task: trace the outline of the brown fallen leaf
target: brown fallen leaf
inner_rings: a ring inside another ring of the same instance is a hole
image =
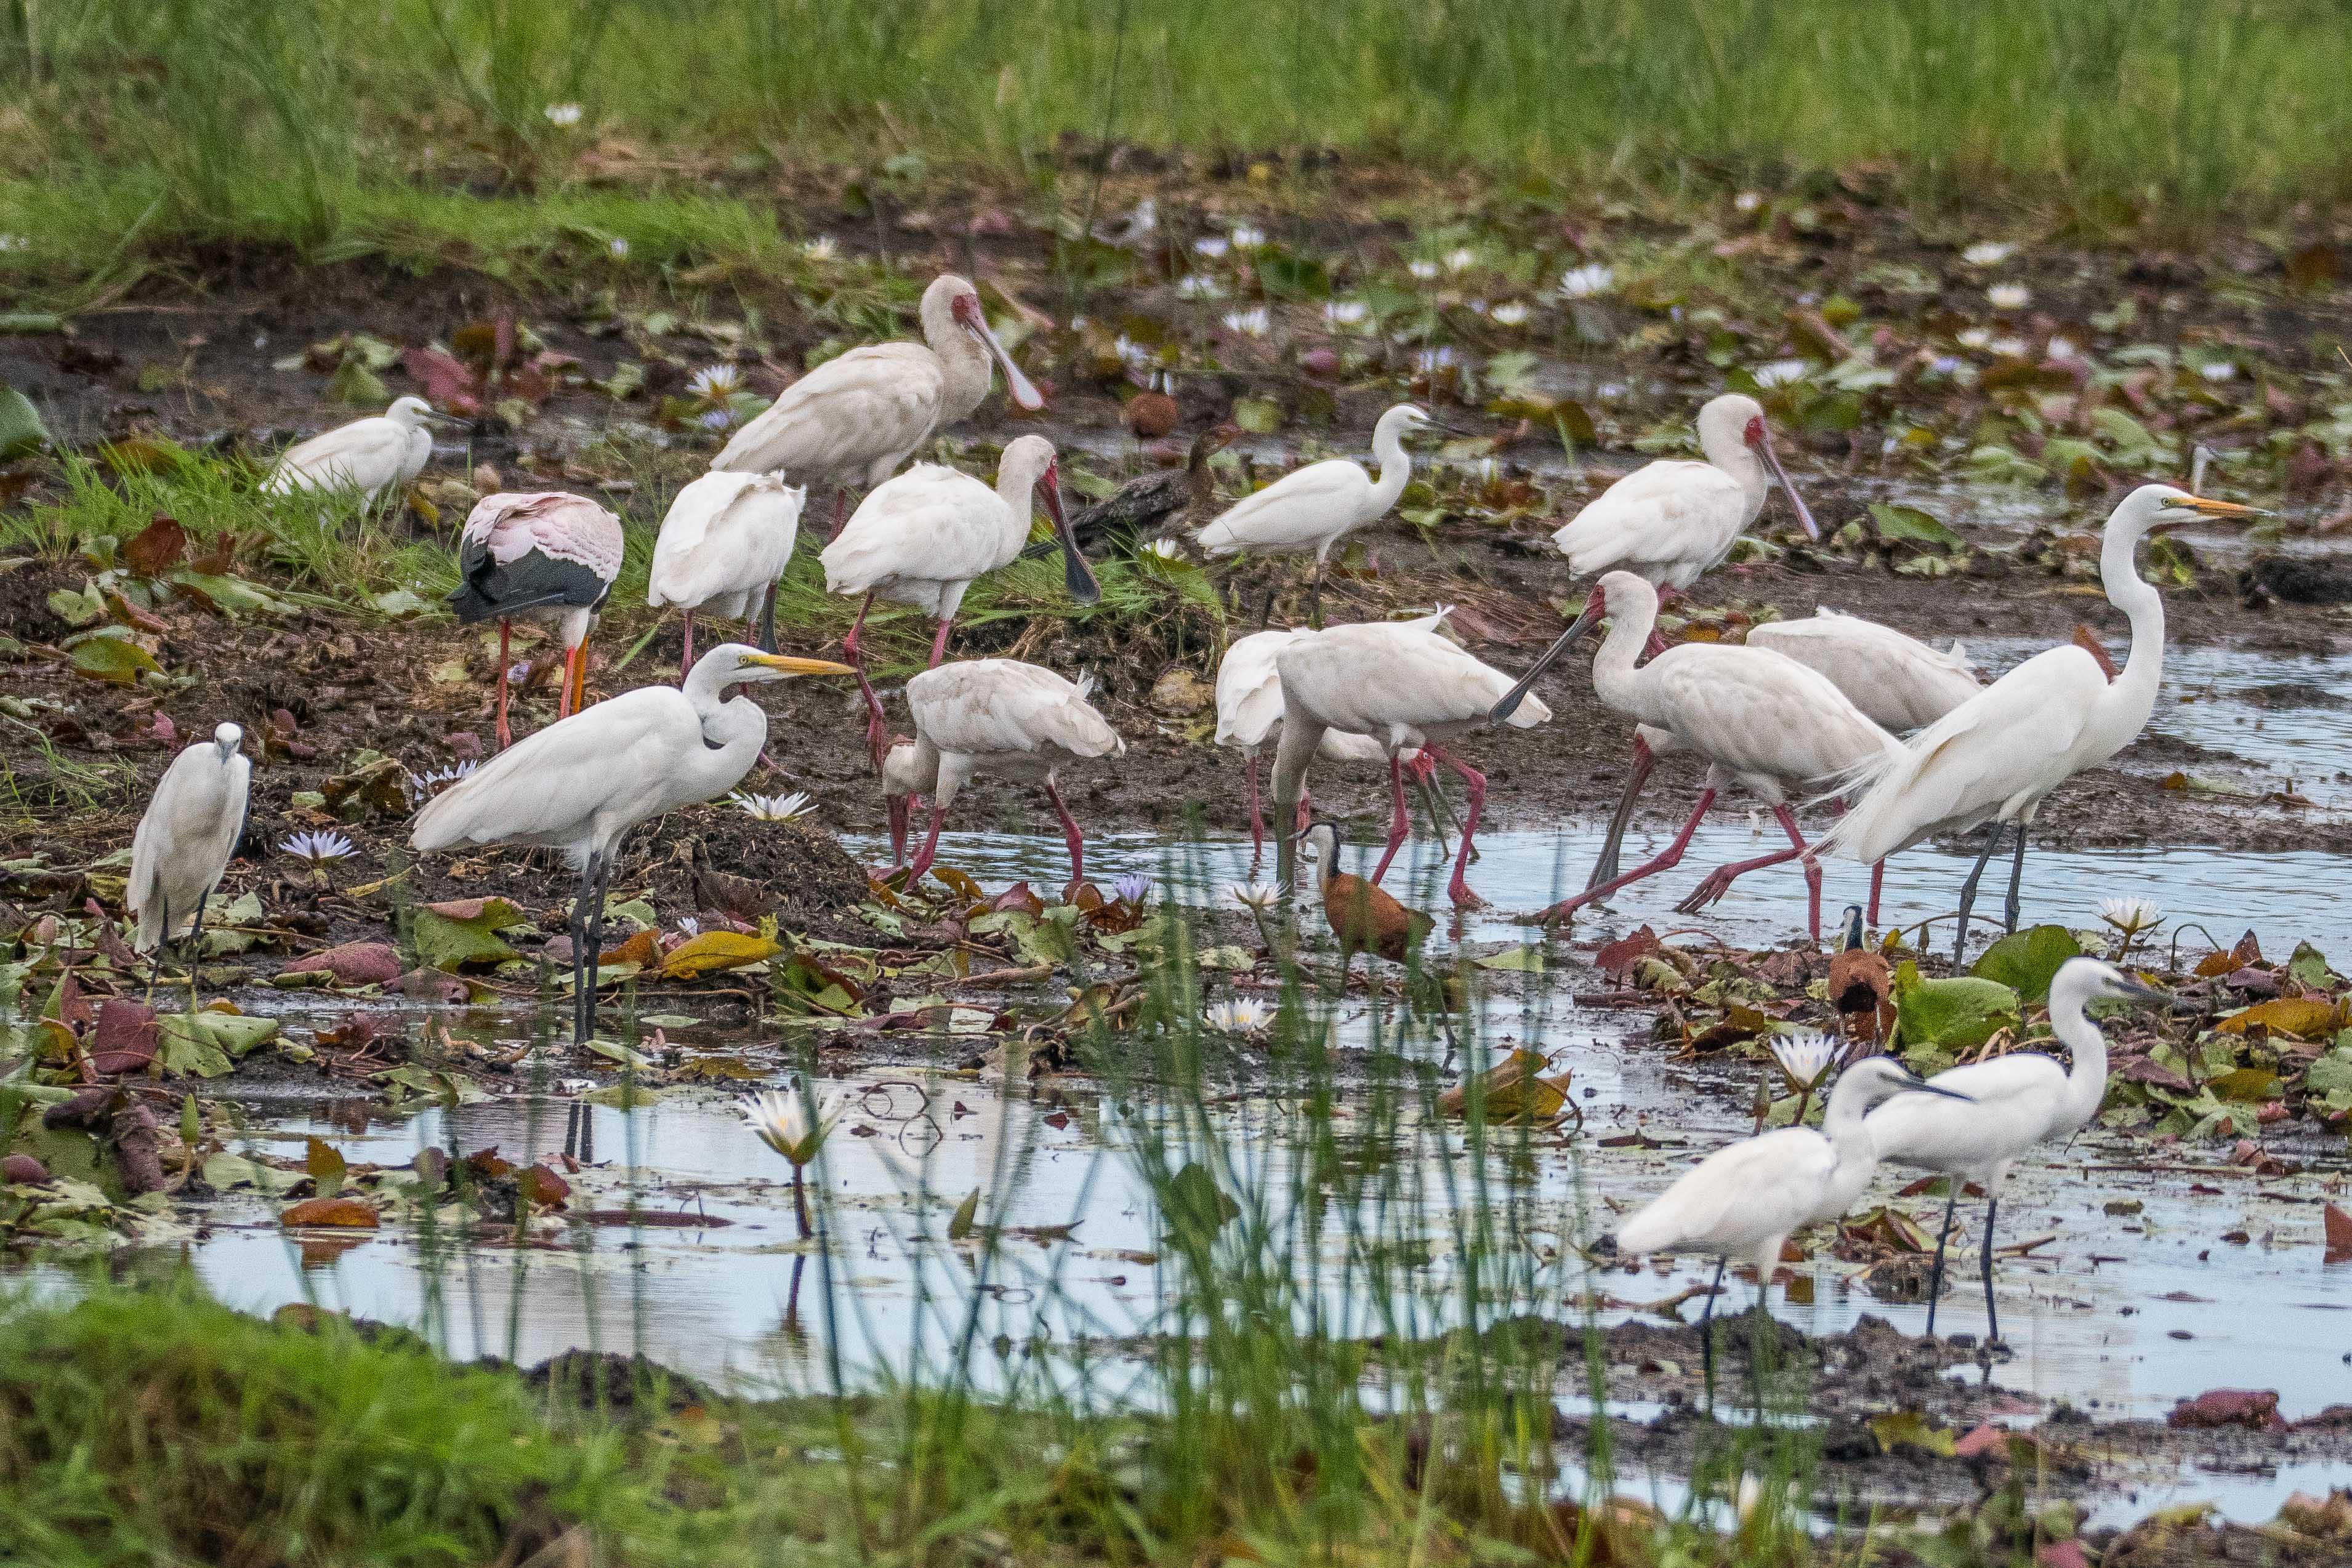
[[[288,1228],[312,1227],[352,1228],[377,1228],[380,1223],[377,1212],[372,1206],[355,1199],[338,1197],[334,1198],[314,1198],[295,1204],[281,1213],[280,1225]]]
[[[2332,1202],[2324,1203],[2323,1211],[2324,1234],[2327,1262],[2335,1262],[2352,1260],[2352,1214]]]

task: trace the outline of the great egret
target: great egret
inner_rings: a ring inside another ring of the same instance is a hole
[[[847,665],[769,653],[729,643],[705,653],[679,686],[652,685],[624,693],[529,736],[428,801],[415,819],[410,842],[419,852],[499,842],[561,848],[581,877],[572,915],[575,1044],[589,1038],[594,1017],[594,981],[602,941],[604,898],[617,847],[633,826],[670,810],[727,795],[748,773],[764,747],[769,722],[760,705],[746,695],[726,696],[727,688],[809,674],[849,674]]]
[[[1636,664],[1654,629],[1658,601],[1656,588],[1633,572],[1611,571],[1595,586],[1584,612],[1493,711],[1497,721],[1508,718],[1533,682],[1570,645],[1607,616],[1609,632],[1593,662],[1593,688],[1606,706],[1707,759],[1711,768],[1697,803],[1674,841],[1654,860],[1552,906],[1538,918],[1549,923],[1635,882],[1676,865],[1704,815],[1722,790],[1737,783],[1769,805],[1791,843],[1790,849],[1717,868],[1676,909],[1692,913],[1720,898],[1738,875],[1801,856],[1809,894],[1809,926],[1814,941],[1821,939],[1821,874],[1788,803],[1789,790],[1844,779],[1874,758],[1896,752],[1900,744],[1867,718],[1827,678],[1791,659],[1766,649],[1716,643],[1684,643]]]
[[[2169,485],[2153,484],[2137,487],[2116,507],[2105,525],[2100,568],[2106,597],[2130,619],[2130,657],[2112,684],[2091,652],[2071,643],[2034,655],[1848,781],[1858,800],[1815,847],[1870,864],[1940,833],[1963,831],[1990,821],[1986,842],[1961,890],[1954,952],[1957,964],[1964,953],[1968,920],[1979,879],[2009,823],[2016,824],[2017,842],[2005,911],[2008,929],[2016,927],[2026,833],[2043,799],[2069,778],[2102,763],[2136,739],[2151,715],[2161,679],[2165,632],[2162,596],[2137,574],[2135,559],[2140,539],[2201,517],[2226,518],[2254,515],[2250,507],[2191,495]]]
[[[1319,591],[1330,549],[1347,535],[1377,520],[1394,505],[1409,480],[1412,464],[1402,442],[1408,434],[1433,422],[1416,406],[1402,403],[1386,411],[1375,426],[1371,449],[1381,469],[1377,482],[1356,462],[1336,458],[1301,467],[1239,502],[1199,532],[1198,543],[1212,558],[1246,554],[1313,554],[1315,563],[1310,584],[1309,623],[1320,625]]]
[[[1096,556],[1108,543],[1132,550],[1147,533],[1171,527],[1196,528],[1207,522],[1215,500],[1214,476],[1209,460],[1240,435],[1239,426],[1223,423],[1202,430],[1192,441],[1184,467],[1158,469],[1129,481],[1109,496],[1072,514],[1071,533],[1082,550]],[[1043,556],[1056,547],[1042,540],[1024,550],[1024,559]]]
[[[241,753],[242,727],[222,722],[210,740],[184,748],[165,771],[135,831],[125,906],[138,917],[133,947],[145,953],[170,940],[181,921],[189,921],[188,967],[192,977],[201,939],[204,912],[211,892],[219,882],[241,836],[247,806],[250,760]]]
[[[460,586],[447,601],[461,624],[497,617],[500,631],[497,694],[497,739],[500,749],[512,744],[508,719],[508,667],[511,623],[518,617],[553,622],[565,650],[564,682],[558,706],[559,720],[584,704],[586,668],[584,641],[622,567],[625,544],[618,517],[596,503],[567,492],[497,493],[480,499],[467,518],[459,541]]]
[[[1415,747],[1464,777],[1469,797],[1448,894],[1458,906],[1478,904],[1464,875],[1486,794],[1486,777],[1435,744],[1482,724],[1508,685],[1508,676],[1478,660],[1438,632],[1449,610],[1442,608],[1432,615],[1407,622],[1360,623],[1335,627],[1297,639],[1276,654],[1285,708],[1275,768],[1278,879],[1286,888],[1293,884],[1297,811],[1309,763],[1328,730],[1371,736],[1388,756],[1397,803],[1383,868],[1402,841],[1408,828],[1402,810],[1401,758]],[[1549,709],[1530,699],[1510,722],[1525,728],[1549,719]]]
[[[984,399],[992,384],[992,360],[1004,371],[1011,400],[1023,410],[1040,410],[1045,402],[991,330],[975,286],[961,277],[943,273],[926,288],[919,310],[924,343],[891,342],[852,349],[803,376],[730,438],[711,465],[715,470],[780,473],[805,487],[831,487],[835,493],[834,533],[841,531],[848,486],[878,486],[935,433],[967,418]]]
[[[1064,550],[1066,588],[1077,602],[1094,603],[1100,591],[1070,533],[1060,496],[1057,457],[1051,442],[1031,434],[1010,442],[1000,456],[995,489],[953,468],[924,463],[873,489],[821,556],[829,592],[863,595],[863,602],[843,647],[869,707],[868,748],[879,768],[887,727],[879,700],[864,673],[859,641],[866,616],[876,598],[913,605],[933,615],[939,623],[929,664],[940,666],[958,607],[973,580],[1016,559],[1031,531],[1033,492],[1041,498]]]
[[[931,810],[928,836],[913,863],[907,885],[919,882],[932,864],[943,820],[965,781],[981,772],[1042,784],[1064,829],[1071,858],[1071,888],[1084,881],[1084,837],[1057,789],[1057,771],[1067,763],[1123,755],[1124,741],[1089,701],[1091,681],[1070,682],[1053,672],[1012,659],[949,662],[910,678],[906,694],[917,733],[915,742],[899,744],[883,759],[885,792],[896,802],[919,794],[930,797]]]
[[[383,414],[357,420],[296,444],[281,455],[259,487],[266,494],[289,495],[304,491],[355,490],[371,505],[389,492],[395,493],[415,478],[430,460],[433,444],[425,424],[441,420],[423,398],[408,395],[395,399]]]
[[[1249,634],[1231,643],[1219,664],[1215,691],[1217,724],[1214,738],[1217,745],[1244,752],[1254,853],[1262,855],[1265,833],[1258,778],[1258,751],[1281,723],[1285,705],[1276,656],[1294,641],[1317,634],[1308,629],[1275,629]],[[1315,759],[1337,764],[1387,762],[1387,747],[1367,736],[1328,730],[1318,746]],[[1435,821],[1443,809],[1429,782],[1429,766],[1417,747],[1400,753],[1400,760],[1422,786]]]
[[[2013,1161],[2037,1144],[2065,1138],[2095,1118],[2104,1103],[2107,1074],[2106,1039],[2085,1012],[2091,1000],[2113,998],[2168,1003],[2170,998],[2132,980],[2107,963],[2079,956],[2063,963],[2052,981],[2048,1007],[2053,1034],[2072,1055],[2071,1070],[2044,1053],[2016,1052],[1948,1070],[1929,1080],[1929,1087],[1945,1091],[1951,1098],[1897,1101],[1871,1113],[1865,1125],[1884,1161],[1947,1175],[1949,1190],[1931,1278],[1927,1333],[1932,1335],[1948,1238],[1960,1189],[1969,1180],[1979,1184],[1987,1197],[1982,1265],[1990,1343],[2000,1339],[1992,1288],[1994,1224],[2002,1185]]]
[[[1711,1153],[1615,1231],[1616,1249],[1627,1258],[1682,1250],[1716,1255],[1719,1260],[1699,1326],[1709,1388],[1713,1380],[1712,1308],[1728,1262],[1734,1257],[1755,1267],[1758,1283],[1755,1309],[1760,1318],[1786,1237],[1804,1224],[1832,1222],[1843,1215],[1868,1186],[1879,1158],[1865,1119],[1874,1108],[1909,1094],[1958,1099],[1960,1092],[1920,1080],[1892,1058],[1873,1055],[1843,1070],[1827,1100],[1821,1130],[1793,1125],[1748,1138]]]
[[[667,513],[656,541],[648,580],[648,604],[679,606],[685,615],[681,680],[693,663],[693,622],[696,611],[730,618],[747,618],[763,603],[760,641],[768,647],[775,643],[773,586],[789,566],[807,492],[776,476],[713,470],[681,488]]]

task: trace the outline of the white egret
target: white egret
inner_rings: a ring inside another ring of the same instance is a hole
[[[1198,532],[1198,543],[1209,556],[1314,553],[1314,568],[1310,584],[1309,623],[1320,626],[1319,595],[1324,570],[1331,549],[1347,535],[1377,520],[1393,506],[1410,479],[1412,463],[1402,443],[1408,433],[1433,422],[1419,407],[1402,403],[1386,411],[1375,426],[1371,449],[1381,469],[1377,482],[1360,464],[1345,459],[1326,460],[1299,468],[1242,500]]]
[[[355,490],[372,504],[389,493],[395,494],[420,475],[430,459],[433,443],[425,424],[442,420],[424,399],[408,394],[394,400],[383,414],[353,421],[292,446],[281,455],[259,487],[266,494],[287,495],[306,491]]]
[[[1041,498],[1064,549],[1066,588],[1076,601],[1090,604],[1100,591],[1073,539],[1061,501],[1056,454],[1045,436],[1031,434],[1015,438],[1001,454],[995,489],[953,468],[924,463],[873,489],[822,555],[828,591],[864,597],[844,646],[845,657],[856,668],[869,709],[868,747],[878,767],[887,729],[880,702],[864,674],[858,642],[866,614],[876,598],[913,605],[939,620],[929,662],[936,668],[943,659],[950,630],[962,598],[975,580],[1016,559],[1031,533],[1033,492]]]
[[[1768,1292],[1787,1237],[1804,1224],[1832,1222],[1843,1215],[1866,1187],[1880,1158],[1867,1126],[1872,1109],[1912,1094],[1957,1099],[1960,1092],[1922,1081],[1891,1057],[1870,1056],[1843,1071],[1826,1102],[1822,1129],[1790,1125],[1738,1142],[1711,1153],[1618,1228],[1613,1236],[1620,1254],[1632,1258],[1664,1252],[1692,1251],[1717,1256],[1718,1263],[1700,1322],[1703,1357],[1710,1390],[1713,1378],[1712,1310],[1728,1262],[1735,1257],[1753,1266],[1757,1274],[1756,1312],[1766,1315]]]
[[[943,273],[926,288],[919,310],[924,343],[897,341],[852,349],[801,377],[728,442],[711,465],[715,470],[781,473],[804,487],[835,490],[834,533],[841,531],[849,486],[878,486],[935,433],[971,416],[992,387],[992,360],[1003,370],[1013,402],[1024,410],[1040,410],[1045,402],[991,330],[975,286],[961,277]]]
[[[2017,842],[2005,911],[2008,929],[2016,927],[2026,834],[2043,799],[2069,778],[2099,765],[2136,739],[2151,715],[2161,679],[2165,633],[2162,597],[2136,570],[2136,549],[2141,538],[2201,517],[2243,517],[2253,509],[2153,483],[2137,488],[2116,507],[2105,527],[2100,568],[2107,598],[2129,618],[2133,643],[2125,667],[2111,683],[2092,653],[2071,643],[2036,654],[1847,781],[1859,798],[1816,849],[1871,863],[1940,833],[1964,831],[1990,821],[1986,842],[1961,890],[1954,953],[1959,962],[1977,885],[2008,824],[2016,824]]]
[[[1636,665],[1654,630],[1658,602],[1656,588],[1633,572],[1611,571],[1596,586],[1582,614],[1494,710],[1505,720],[1544,669],[1606,615],[1609,632],[1593,662],[1593,688],[1605,705],[1707,759],[1711,767],[1698,802],[1673,842],[1654,860],[1552,906],[1538,918],[1549,922],[1678,862],[1704,815],[1722,790],[1736,783],[1769,805],[1790,841],[1790,849],[1717,868],[1675,908],[1690,914],[1721,898],[1737,876],[1801,856],[1809,894],[1809,925],[1813,940],[1821,939],[1821,873],[1788,802],[1790,789],[1834,782],[1875,758],[1897,752],[1900,744],[1857,709],[1832,682],[1812,669],[1767,649],[1717,643],[1684,643]]]
[[[1987,1343],[2000,1339],[1992,1290],[1995,1220],[2002,1186],[2012,1162],[2037,1144],[2066,1138],[2095,1117],[2104,1103],[2107,1076],[2107,1047],[2103,1032],[2086,1015],[2087,1003],[2105,998],[2168,1003],[2170,998],[2098,960],[2077,956],[2063,963],[2052,981],[2048,1007],[2053,1034],[2071,1054],[2071,1069],[2039,1052],[2014,1052],[1945,1071],[1927,1082],[1953,1098],[1898,1101],[1878,1108],[1865,1123],[1882,1160],[1946,1175],[1950,1182],[1931,1279],[1927,1331],[1932,1336],[1948,1241],[1960,1189],[1969,1180],[1980,1185],[1987,1197],[1981,1269],[1988,1316]]]
[[[1464,777],[1468,798],[1448,894],[1458,906],[1478,904],[1465,877],[1486,793],[1486,777],[1435,744],[1482,724],[1509,685],[1509,676],[1478,660],[1438,632],[1449,610],[1441,607],[1434,614],[1411,621],[1342,625],[1299,637],[1276,653],[1285,707],[1275,769],[1278,880],[1292,886],[1296,821],[1307,768],[1329,730],[1370,736],[1389,758],[1396,810],[1376,882],[1402,842],[1409,826],[1403,815],[1401,779],[1403,755],[1416,747]],[[1549,719],[1549,709],[1531,699],[1520,706],[1511,723],[1526,728]]]
[[[586,670],[584,642],[622,567],[625,546],[619,518],[595,502],[564,492],[501,493],[483,497],[471,511],[459,539],[460,586],[447,601],[461,624],[497,617],[500,631],[497,694],[497,741],[501,749],[512,743],[508,719],[508,668],[511,623],[518,617],[553,622],[565,650],[564,684],[559,697],[559,720],[584,704]]]
[[[595,971],[602,941],[604,897],[618,845],[632,827],[665,812],[727,795],[750,770],[764,747],[769,724],[763,709],[747,695],[726,696],[729,687],[811,674],[851,674],[847,666],[827,661],[762,653],[746,645],[728,643],[705,653],[678,687],[654,685],[624,693],[534,733],[436,796],[415,818],[410,843],[420,852],[499,842],[561,848],[582,876],[572,915],[575,1043],[588,1038],[593,1024]]]
[[[772,648],[774,643],[774,585],[789,566],[807,492],[772,475],[713,470],[681,488],[667,512],[656,541],[648,579],[647,602],[652,606],[678,605],[685,618],[681,678],[693,663],[693,622],[696,612],[731,618],[747,618],[762,603],[760,643]]]
[[[143,953],[170,941],[181,921],[189,922],[188,966],[192,977],[200,948],[203,916],[210,893],[219,882],[242,834],[247,803],[251,760],[241,753],[242,727],[233,723],[221,723],[211,739],[186,747],[165,770],[135,831],[125,906],[138,917],[133,946]]]
[[[987,659],[948,663],[918,674],[907,685],[907,698],[916,727],[916,740],[892,747],[881,768],[886,793],[892,800],[894,833],[903,831],[903,800],[925,794],[932,802],[928,836],[914,862],[907,885],[919,882],[932,864],[944,817],[965,782],[981,772],[1042,784],[1063,827],[1071,859],[1071,889],[1084,882],[1084,836],[1058,790],[1057,771],[1067,763],[1124,754],[1124,741],[1089,701],[1091,680],[1074,683],[1041,667],[1013,660]]]

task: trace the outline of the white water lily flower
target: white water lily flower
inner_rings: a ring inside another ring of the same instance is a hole
[[[2199,367],[2199,374],[2205,380],[2217,382],[2231,380],[2237,374],[2237,367],[2231,361],[2210,361]]]
[[[1439,274],[1439,267],[1435,262],[1424,259],[1415,259],[1408,264],[1408,271],[1416,280],[1426,281],[1433,280]]]
[[[281,840],[278,847],[282,852],[318,867],[356,854],[356,849],[352,841],[342,833],[331,830],[323,831],[297,831]]]
[[[1173,538],[1162,537],[1154,539],[1143,546],[1139,553],[1161,560],[1176,560],[1181,558],[1181,545]]]
[[[1610,292],[1614,285],[1613,269],[1603,264],[1594,263],[1570,269],[1561,276],[1559,289],[1562,296],[1570,299],[1592,298]]]
[[[1262,248],[1266,241],[1262,230],[1251,225],[1240,225],[1232,230],[1230,236],[1231,244],[1234,249],[1245,252]]]
[[[791,1092],[766,1091],[748,1098],[739,1108],[742,1117],[762,1142],[798,1169],[814,1160],[845,1106],[846,1095],[838,1092],[819,1105],[812,1125],[803,1094]]]
[[[825,263],[836,260],[840,254],[838,245],[835,238],[828,235],[821,235],[816,238],[804,244],[802,248],[805,258],[814,262]]]
[[[1772,1053],[1792,1087],[1803,1092],[1816,1086],[1828,1072],[1839,1051],[1839,1043],[1826,1033],[1809,1031],[1801,1033],[1774,1035],[1769,1042]]]
[[[1212,1004],[1203,1013],[1204,1021],[1211,1030],[1223,1033],[1246,1035],[1261,1033],[1272,1025],[1275,1011],[1262,1002],[1253,998],[1234,998]]]
[[[723,402],[741,389],[740,374],[733,365],[714,364],[698,371],[688,379],[688,391],[700,401],[715,405]]]
[[[1261,912],[1270,909],[1279,902],[1280,891],[1276,885],[1253,881],[1231,885],[1228,889],[1229,894],[1246,908]]]
[[[1987,299],[1996,308],[2003,311],[2021,309],[2031,303],[2032,293],[2024,285],[2014,283],[2003,283],[1993,286],[1987,290]]]
[[[630,255],[630,244],[626,238],[616,236],[610,241],[609,247],[610,254],[616,259],[625,259]]]
[[[1352,327],[1362,323],[1370,314],[1370,306],[1362,300],[1343,299],[1328,301],[1324,305],[1323,313],[1327,325],[1336,328]]]
[[[1990,330],[1980,327],[1971,327],[1962,330],[1956,335],[1956,340],[1960,346],[1973,350],[1984,349],[1990,341]]]
[[[2049,340],[2045,349],[2047,358],[2055,361],[2067,361],[2080,357],[2080,350],[2071,340],[2063,336],[2054,336]]]
[[[1444,261],[1446,270],[1456,273],[1465,271],[1477,265],[1479,258],[1475,251],[1468,247],[1457,247],[1449,253]]]
[[[1264,337],[1270,329],[1270,316],[1266,307],[1260,306],[1243,310],[1225,313],[1222,319],[1223,324],[1228,329],[1255,337]]]
[[[1790,359],[1772,361],[1755,369],[1753,378],[1759,388],[1769,389],[1796,383],[1805,380],[1810,368],[1804,361]]]
[[[1736,194],[1732,201],[1735,210],[1743,214],[1749,214],[1758,210],[1763,205],[1764,198],[1761,193],[1751,190],[1743,190]]]
[[[1499,325],[1507,327],[1517,327],[1526,322],[1529,315],[1529,307],[1522,301],[1511,300],[1496,305],[1491,312],[1491,319]]]
[[[806,791],[794,791],[787,795],[764,796],[746,791],[737,791],[730,798],[736,806],[758,821],[790,822],[813,811],[813,800]]]
[[[2101,919],[2110,925],[2129,935],[2151,928],[2161,923],[2164,916],[2160,907],[2152,901],[2139,897],[2127,896],[2107,899],[2102,905]]]
[[[1179,279],[1176,287],[1179,298],[1185,299],[1212,299],[1223,297],[1223,290],[1221,285],[1213,278],[1199,274],[1188,274]]]
[[[1971,266],[1983,267],[1996,266],[2011,257],[2017,248],[2014,243],[1986,241],[1969,245],[1962,253],[1962,259]]]
[[[551,123],[560,127],[569,128],[579,124],[583,117],[583,107],[574,101],[548,105],[544,110],[544,116]]]
[[[1197,254],[1211,259],[1219,259],[1227,255],[1231,246],[1228,239],[1221,235],[1207,235],[1195,240],[1193,247]]]

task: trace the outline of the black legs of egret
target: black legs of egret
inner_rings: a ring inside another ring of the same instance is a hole
[[[1986,1224],[1983,1237],[1981,1270],[1988,1317],[1985,1348],[1989,1350],[2000,1343],[1993,1292],[1994,1230],[1998,1207],[1998,1194],[1989,1197]]]
[[[777,588],[772,581],[765,592],[761,620],[760,646],[762,652],[773,653],[777,651],[775,623]]]
[[[1707,1406],[1712,1409],[1714,1396],[1714,1345],[1711,1324],[1713,1308],[1727,1268],[1727,1258],[1718,1258],[1718,1265],[1707,1291],[1699,1326],[1702,1346],[1703,1375]]]
[[[1991,857],[1997,852],[2006,823],[1997,820],[1989,825],[1985,845],[1963,884],[1960,894],[1954,949],[1955,968],[1962,967],[1968,925],[1980,879]],[[2006,932],[2015,933],[2021,912],[2021,885],[2026,849],[2026,824],[2021,821],[2016,825],[2017,838],[2004,910]]]
[[[583,1046],[593,1034],[596,1002],[596,979],[599,971],[606,892],[612,867],[610,852],[602,855],[592,853],[584,864],[568,926],[572,946],[573,1007],[573,1045]]]
[[[2021,913],[2021,888],[2022,870],[2025,858],[2027,828],[2021,821],[2017,826],[2017,838],[2004,910],[2006,933],[2014,934],[2018,928]]]
[[[1931,1271],[1931,1279],[1928,1290],[1929,1308],[1926,1333],[1933,1337],[1943,1277],[1947,1245],[1954,1219],[1957,1199],[1964,1183],[1960,1177],[1952,1176]]]
[[[1994,1236],[1999,1197],[1989,1195],[1980,1264],[1980,1272],[1987,1312],[1987,1331],[1983,1345],[1989,1350],[2000,1343],[1993,1287]],[[1931,1272],[1927,1334],[1933,1337],[1945,1266],[1946,1250],[1954,1220],[1957,1202],[1966,1179],[1957,1175],[1948,1178],[1950,1186]]]
[[[1772,1272],[1768,1270],[1759,1274],[1758,1291],[1748,1319],[1752,1332],[1750,1367],[1758,1416],[1760,1422],[1763,1406],[1763,1367],[1767,1340],[1774,1332],[1767,1302]],[[1706,1293],[1706,1297],[1699,1324],[1706,1402],[1710,1413],[1713,1408],[1715,1391],[1715,1364],[1712,1317],[1715,1301],[1721,1290],[1727,1268],[1728,1257],[1719,1257],[1717,1267]]]

